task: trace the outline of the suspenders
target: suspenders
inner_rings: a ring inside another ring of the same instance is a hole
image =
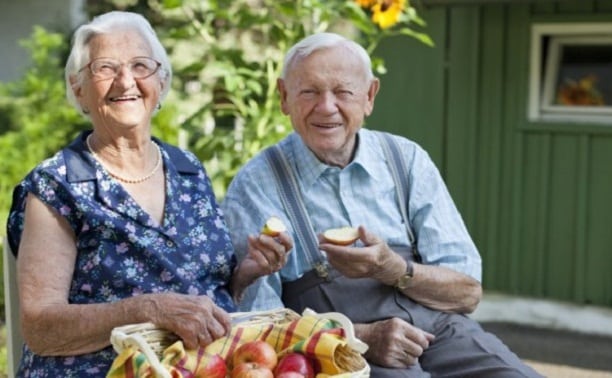
[[[305,256],[310,265],[315,269],[320,277],[326,278],[328,274],[327,263],[318,252],[318,241],[306,210],[298,184],[294,174],[280,147],[275,145],[266,149],[265,153],[270,165],[273,169],[274,174],[282,202],[299,241],[305,248]]]
[[[295,230],[298,240],[305,248],[305,253],[307,260],[320,277],[326,278],[328,274],[327,262],[318,251],[318,241],[306,210],[302,196],[296,178],[290,165],[280,147],[275,145],[267,148],[264,152],[273,171],[282,202],[289,219]],[[400,147],[390,134],[382,132],[375,132],[379,138],[395,184],[398,203],[407,234],[412,247],[413,256],[416,262],[420,262],[421,258],[418,252],[414,235],[410,226],[407,210],[407,205],[409,177],[407,168],[401,156]]]
[[[412,254],[415,262],[420,263],[422,260],[417,248],[417,244],[409,220],[407,212],[407,205],[409,182],[409,174],[404,160],[401,155],[400,147],[395,140],[390,134],[382,132],[376,132],[379,138],[395,184],[396,194],[398,204],[404,223],[407,235],[412,248]]]

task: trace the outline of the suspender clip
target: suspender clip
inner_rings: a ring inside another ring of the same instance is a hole
[[[327,281],[329,280],[329,273],[328,268],[326,262],[322,261],[319,261],[314,264],[314,268],[316,272],[317,276]]]

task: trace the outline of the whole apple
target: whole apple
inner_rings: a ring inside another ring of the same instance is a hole
[[[299,374],[299,376],[306,378],[314,378],[315,376],[313,365],[310,359],[304,355],[300,353],[295,352],[291,352],[283,356],[279,361],[274,370],[274,373],[277,378],[286,373],[290,372],[294,372]]]
[[[275,375],[274,378],[305,378],[307,377],[303,375],[294,371],[286,371],[286,372]]]
[[[231,378],[274,378],[272,370],[257,363],[253,362],[245,362],[235,365],[231,372]]]
[[[216,354],[211,356],[195,371],[194,376],[200,378],[225,378],[227,375],[227,366],[225,360],[218,354]]]
[[[291,371],[287,371],[289,372],[284,372],[274,376],[276,377],[274,378],[306,378],[305,376],[299,373]]]
[[[269,344],[261,340],[257,340],[244,343],[235,350],[232,356],[232,362],[234,367],[242,363],[248,362],[255,363],[270,370],[273,370],[278,361],[277,355],[275,349]]]

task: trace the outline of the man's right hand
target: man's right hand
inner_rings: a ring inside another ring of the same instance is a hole
[[[398,318],[393,318],[368,324],[355,324],[356,336],[361,340],[370,346],[364,357],[370,362],[384,367],[399,368],[404,368],[415,364],[420,356],[433,340],[435,336],[418,328],[403,320]]]
[[[247,254],[241,264],[240,270],[247,271],[247,270],[257,278],[266,275],[274,273],[280,270],[287,262],[289,253],[293,247],[293,241],[290,235],[285,232],[281,232],[278,236],[274,237],[263,234],[247,236]]]

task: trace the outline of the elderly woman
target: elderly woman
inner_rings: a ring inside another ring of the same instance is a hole
[[[86,377],[105,376],[115,356],[108,339],[112,328],[131,323],[152,322],[177,334],[188,348],[203,346],[227,334],[230,328],[229,311],[236,309],[232,296],[238,296],[248,284],[269,271],[268,264],[259,264],[255,256],[237,266],[228,232],[204,169],[194,155],[151,137],[151,119],[170,88],[171,68],[165,51],[148,22],[140,15],[124,12],[110,12],[77,29],[65,70],[68,99],[91,121],[93,131],[84,132],[65,148],[33,169],[16,188],[8,222],[8,234],[11,246],[16,253],[22,328],[25,342],[19,375],[35,377]]]

